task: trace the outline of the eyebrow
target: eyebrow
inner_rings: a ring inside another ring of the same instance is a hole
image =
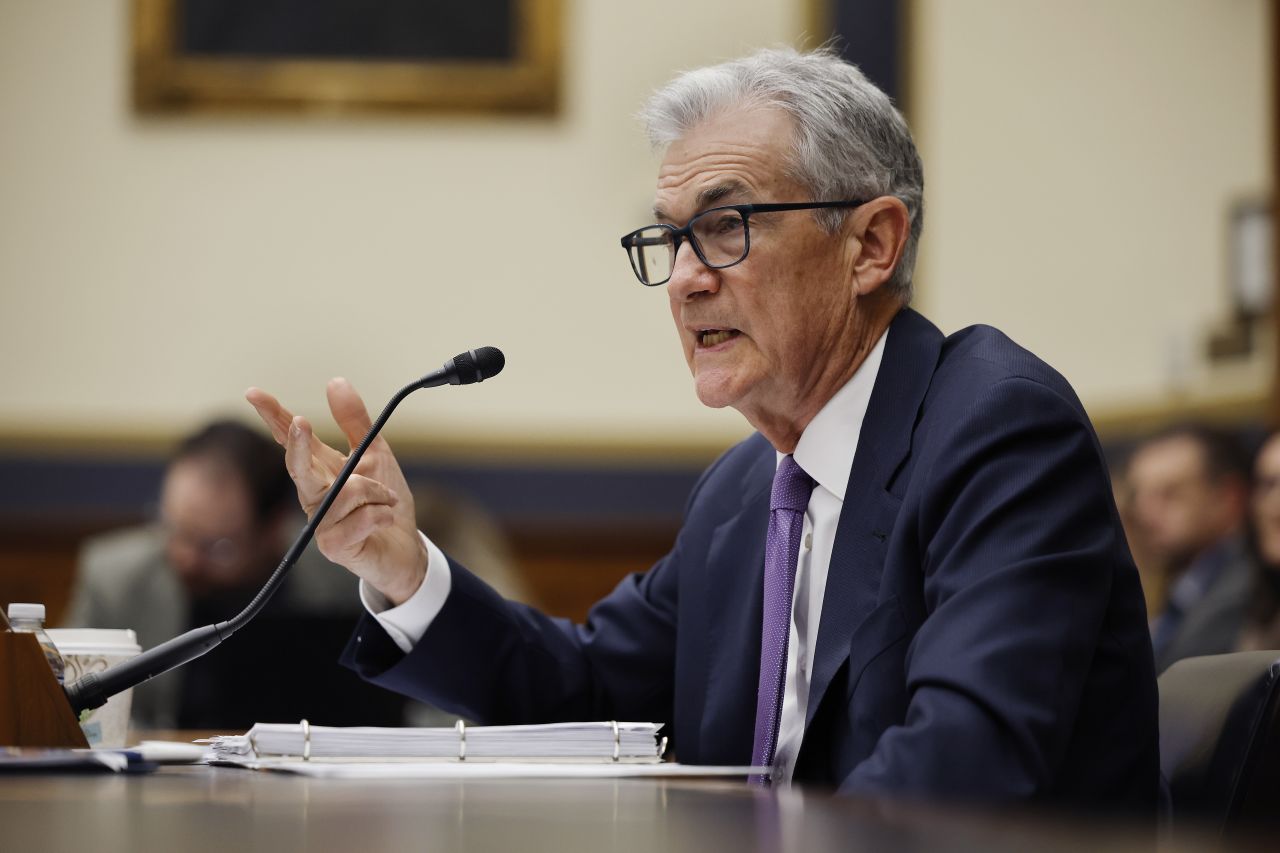
[[[696,198],[696,210],[701,211],[714,206],[719,202],[736,195],[747,196],[750,191],[746,184],[735,179],[730,179],[723,182],[705,188],[699,192]],[[657,221],[672,221],[671,217],[658,205],[655,205],[652,212]]]

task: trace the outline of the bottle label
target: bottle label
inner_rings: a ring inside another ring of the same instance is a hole
[[[90,747],[98,747],[102,742],[103,737],[101,721],[90,718],[82,721],[80,726]]]

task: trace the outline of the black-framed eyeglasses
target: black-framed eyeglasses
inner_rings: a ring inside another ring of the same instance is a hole
[[[738,264],[746,258],[750,248],[749,218],[751,214],[829,208],[850,208],[859,206],[867,202],[851,200],[814,202],[743,204],[715,207],[697,214],[683,228],[667,224],[654,224],[634,231],[621,238],[621,244],[627,252],[637,278],[646,286],[660,286],[670,279],[674,266],[676,254],[682,242],[687,239],[701,262],[712,269],[722,269]]]

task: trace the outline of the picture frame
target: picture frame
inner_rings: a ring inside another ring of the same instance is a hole
[[[381,0],[363,3],[352,0],[134,0],[131,51],[133,104],[141,115],[217,111],[295,112],[502,113],[553,114],[559,104],[562,30],[561,0]]]

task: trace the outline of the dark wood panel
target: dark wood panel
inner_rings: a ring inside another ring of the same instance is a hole
[[[100,518],[34,522],[0,521],[0,607],[16,601],[42,603],[46,606],[46,624],[52,626],[60,625],[67,611],[80,547],[85,538],[132,521],[119,518]]]
[[[88,748],[88,743],[34,635],[0,632],[0,743],[6,746]]]
[[[629,573],[647,570],[670,549],[676,533],[675,525],[658,525],[638,527],[629,525],[601,528],[569,529],[562,525],[527,527],[511,531],[511,541],[520,572],[533,597],[548,614],[583,622],[591,605],[607,594]]]
[[[580,529],[561,521],[555,524],[527,524],[509,532],[517,572],[535,601],[551,615],[583,620],[592,604],[607,593],[628,573],[647,569],[668,550],[676,532],[673,526],[602,526],[596,524]],[[45,603],[49,625],[60,625],[69,603],[79,549],[85,538],[123,524],[120,518],[49,521],[37,524],[0,521],[0,605],[18,600]]]

